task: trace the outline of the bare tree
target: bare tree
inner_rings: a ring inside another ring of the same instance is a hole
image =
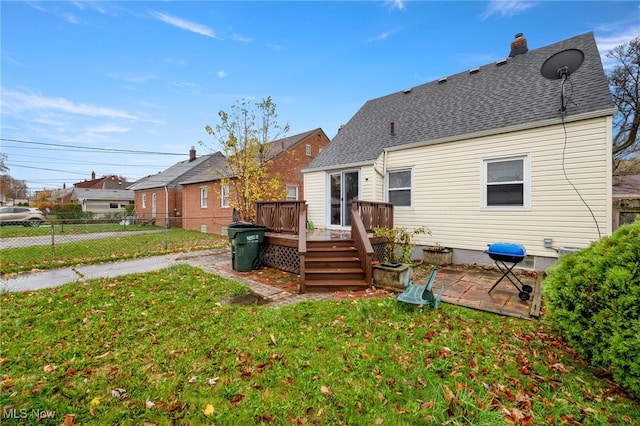
[[[29,197],[29,193],[27,185],[24,180],[17,180],[7,174],[2,174],[0,177],[0,193],[4,194],[8,199],[24,199]]]
[[[223,185],[229,185],[231,190],[230,205],[238,211],[242,220],[251,221],[255,219],[255,202],[271,199],[281,199],[285,193],[285,189],[278,175],[269,173],[269,165],[272,158],[270,154],[274,146],[272,142],[281,138],[288,132],[289,125],[280,126],[277,121],[276,106],[270,96],[258,103],[254,103],[245,99],[238,101],[231,107],[230,112],[219,111],[220,123],[213,127],[207,125],[205,129],[217,142],[222,152],[227,159],[227,171],[214,171],[224,176],[221,180]]]
[[[0,173],[4,173],[8,171],[10,169],[6,166],[5,162],[7,158],[7,154],[5,153],[0,153]]]
[[[637,158],[640,147],[638,136],[640,124],[640,117],[638,113],[640,102],[640,37],[636,37],[628,43],[618,46],[605,55],[618,62],[608,74],[608,78],[615,106],[618,110],[613,121],[613,168],[614,172],[628,171],[629,165],[637,167],[639,163],[633,160]],[[638,173],[639,169],[633,171]]]

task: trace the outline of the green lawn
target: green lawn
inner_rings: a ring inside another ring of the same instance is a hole
[[[450,425],[549,424],[639,424],[640,404],[626,398],[600,371],[593,370],[544,329],[543,323],[499,316],[444,304],[437,310],[402,305],[391,299],[363,299],[298,303],[279,308],[264,306],[229,306],[223,298],[247,291],[241,284],[181,264],[163,271],[73,284],[35,292],[0,294],[2,302],[0,364],[2,368],[2,424],[108,424],[132,425],[209,424],[232,425],[257,424]]]
[[[125,235],[114,235],[99,239],[57,244],[54,251],[50,243],[31,247],[11,248],[0,249],[0,274],[13,273],[38,269],[49,269],[80,264],[87,264],[157,255],[172,252],[180,252],[224,247],[229,245],[228,237],[224,237],[219,235],[186,230],[178,228],[165,231],[159,227],[159,232],[151,234]],[[66,231],[74,234],[104,232],[104,225],[97,227],[93,225],[80,225],[74,230],[65,224]],[[38,232],[44,228],[33,228],[7,227],[0,230],[4,232],[23,232],[19,236],[34,236],[29,232]],[[146,231],[152,230],[156,227],[143,226],[136,229]],[[45,236],[40,237],[46,242],[51,241]],[[0,247],[2,247],[2,239],[0,239]],[[115,227],[112,231],[119,230]]]

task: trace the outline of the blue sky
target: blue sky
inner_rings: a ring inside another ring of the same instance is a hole
[[[74,2],[0,1],[1,35],[1,152],[6,153],[10,176],[26,181],[31,190],[54,189],[90,178],[92,170],[97,176],[118,174],[130,181],[154,174],[185,158],[193,145],[201,156],[217,148],[203,127],[218,124],[218,114],[243,98],[257,102],[270,95],[277,106],[279,124],[290,124],[288,136],[321,127],[330,138],[368,100],[506,58],[515,33],[524,32],[530,50],[590,31],[594,33],[606,67],[610,65],[603,54],[640,34],[640,3],[636,1],[413,1],[341,2],[310,1],[256,2],[180,1]]]

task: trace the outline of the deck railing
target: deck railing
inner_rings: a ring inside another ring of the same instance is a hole
[[[306,204],[303,203],[299,211],[298,229],[303,229],[303,232],[300,232],[298,236],[299,269],[300,279],[300,293],[306,293],[305,282],[305,260],[307,249],[306,229],[307,221],[307,215]]]
[[[372,285],[372,263],[374,251],[370,241],[368,237],[366,229],[358,210],[358,201],[352,201],[351,218],[351,236],[360,259],[360,264],[365,276],[365,281],[368,285]]]
[[[269,201],[267,202],[260,202],[256,203],[256,223],[270,228],[273,232],[293,234],[297,235],[306,233],[306,218],[304,224],[301,225],[299,219],[302,208],[306,211],[306,206],[305,201]]]
[[[361,219],[366,232],[371,232],[375,228],[384,228],[393,229],[393,219],[394,215],[393,204],[381,202],[359,201],[357,200],[352,202],[352,210],[356,211]]]

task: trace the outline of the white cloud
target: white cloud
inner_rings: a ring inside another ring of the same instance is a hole
[[[152,74],[136,75],[127,76],[123,75],[110,73],[109,77],[120,80],[130,83],[140,84],[155,79],[155,75]]]
[[[365,40],[366,42],[383,41],[387,39],[390,35],[392,33],[387,32],[383,32],[375,36],[369,38]]]
[[[616,47],[630,42],[633,38],[637,37],[640,32],[640,26],[635,27],[631,27],[615,33],[604,36],[596,36],[598,47],[601,52],[608,52]],[[620,27],[615,28],[619,29]]]
[[[403,0],[388,0],[386,1],[385,2],[385,6],[386,5],[393,9],[404,10],[405,6],[405,1]]]
[[[24,93],[11,90],[2,90],[2,96],[3,112],[10,111],[17,113],[27,110],[47,110],[50,112],[59,112],[85,116],[121,119],[133,121],[140,121],[139,117],[128,112],[97,106],[85,104],[79,104],[64,98],[48,98],[37,94],[29,93]]]
[[[161,21],[179,28],[212,38],[217,39],[214,31],[208,26],[188,21],[181,18],[172,16],[167,14],[155,11],[152,11],[151,13],[153,17]]]
[[[223,78],[225,78],[228,74],[228,73],[222,70],[221,70],[217,72],[217,76],[222,79]]]
[[[237,34],[234,34],[232,37],[233,40],[236,41],[249,43],[252,42],[252,38]]]
[[[127,133],[131,129],[113,124],[106,124],[101,126],[87,128],[79,135],[78,139],[82,140],[97,141],[104,140],[108,140],[110,135],[114,133]]]
[[[64,13],[63,16],[66,22],[73,24],[79,24],[80,22],[80,21],[75,15],[68,13]]]
[[[495,14],[508,17],[520,14],[535,6],[535,2],[519,0],[493,0],[488,3],[486,10],[481,16],[482,20],[486,19]]]

